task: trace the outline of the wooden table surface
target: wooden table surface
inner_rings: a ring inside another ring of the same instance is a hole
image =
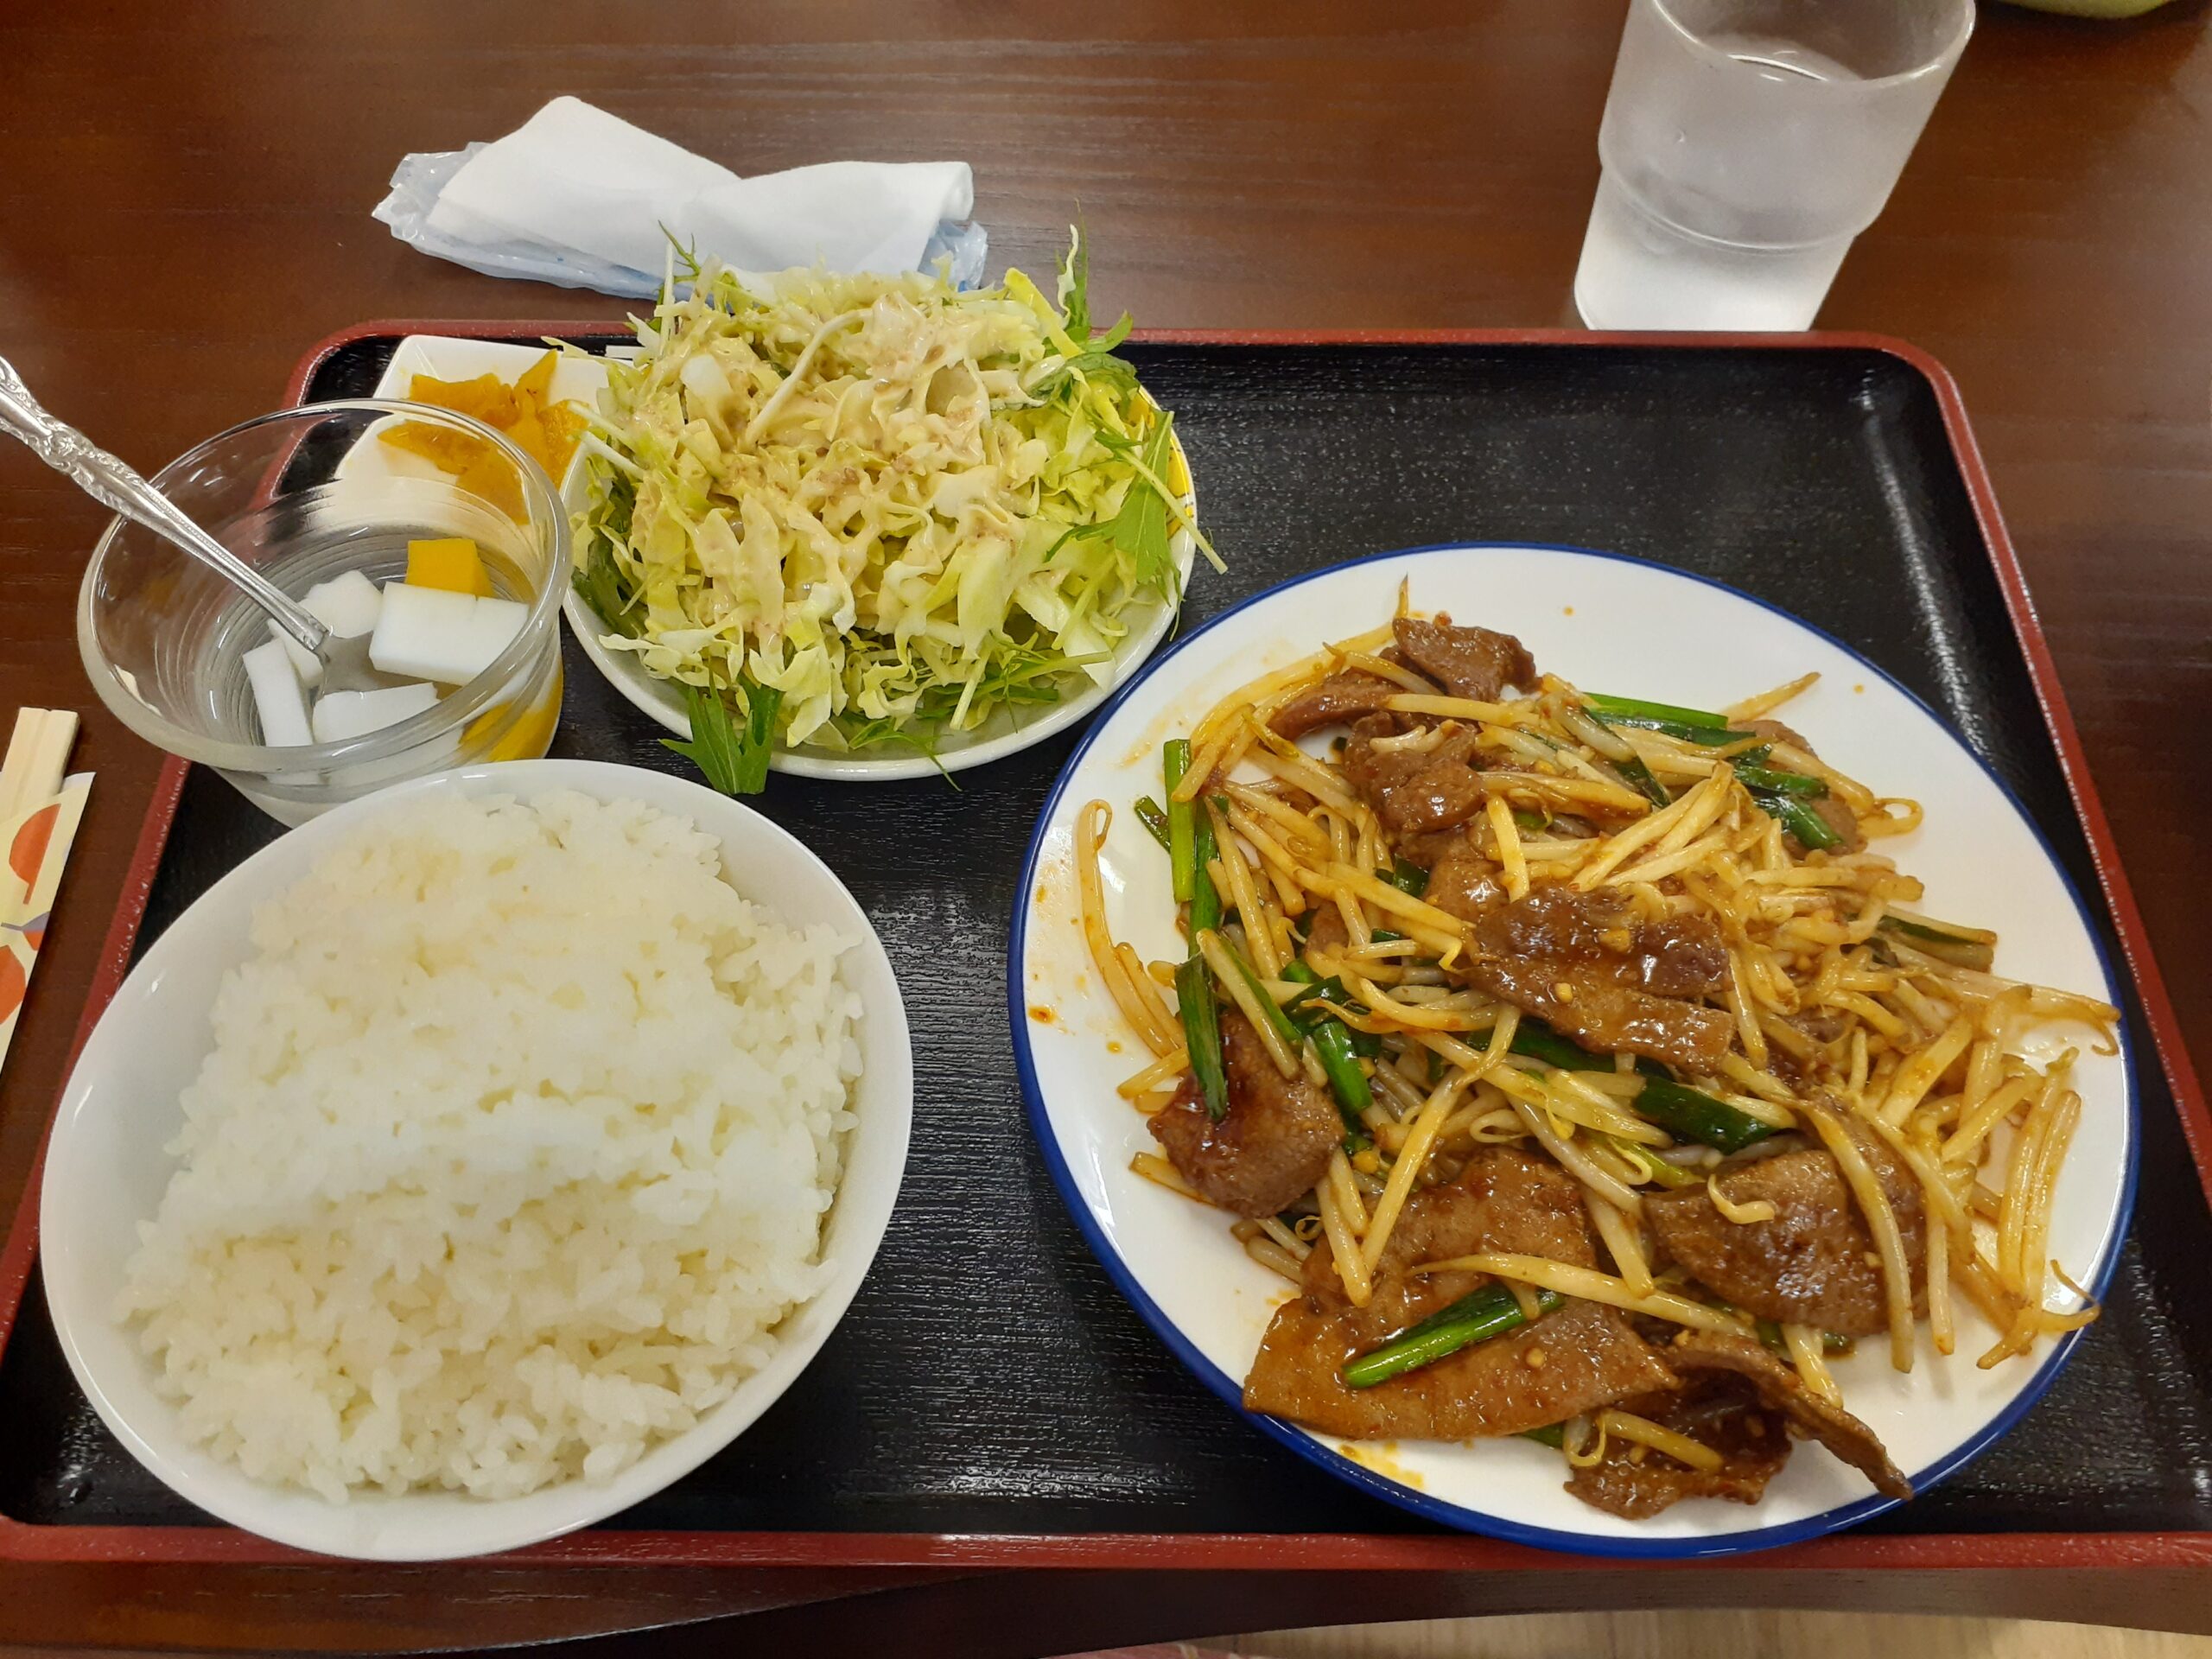
[[[555,93],[574,92],[747,173],[833,157],[971,160],[994,263],[1046,269],[1079,203],[1096,248],[1097,308],[1155,326],[1390,327],[1571,324],[1568,288],[1597,173],[1594,143],[1624,0],[1523,0],[982,5],[973,0],[606,7],[570,0],[416,0],[348,7],[85,0],[0,13],[0,349],[54,408],[148,471],[213,430],[271,407],[306,344],[371,315],[615,317],[617,301],[482,277],[410,251],[368,216],[399,156],[498,136]],[[2212,804],[2212,63],[2203,0],[2182,0],[2137,24],[2085,25],[1991,5],[1888,210],[1847,261],[1821,323],[1904,336],[1947,361],[1962,386],[2192,1050],[2212,1065],[2212,950],[2199,856]],[[839,1649],[898,1631],[983,1655],[1305,1622],[1590,1603],[1875,1605],[2207,1627],[2212,1581],[2194,1576],[1897,1574],[1875,1584],[1789,1570],[1453,1578],[868,1577],[639,1568],[582,1575],[511,1565],[397,1570],[0,1567],[0,1644],[250,1649],[456,1646],[619,1630],[757,1609],[755,1638],[785,1632]],[[73,596],[103,513],[12,446],[0,446],[0,712],[27,702],[80,708],[97,788],[0,1096],[0,1227],[22,1190],[158,759],[99,709],[73,645]]]

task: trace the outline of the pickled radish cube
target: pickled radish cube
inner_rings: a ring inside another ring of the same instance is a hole
[[[312,587],[303,599],[302,605],[340,637],[350,638],[372,632],[379,619],[383,596],[376,582],[361,571],[353,570]]]
[[[305,746],[313,741],[303,689],[288,655],[281,645],[274,640],[244,652],[242,659],[260,723],[263,744],[272,747]]]
[[[405,584],[411,587],[435,588],[490,597],[493,589],[476,543],[467,537],[410,540],[408,544]]]
[[[524,626],[529,609],[520,602],[390,582],[384,588],[382,609],[369,646],[371,664],[383,672],[459,685],[488,668]]]
[[[353,738],[391,726],[435,706],[440,695],[434,684],[418,683],[363,691],[334,691],[322,696],[315,705],[312,724],[315,741],[327,743]]]
[[[382,596],[375,582],[359,571],[352,571],[309,588],[301,601],[303,607],[341,639],[372,633],[380,615]],[[320,682],[322,664],[313,653],[307,652],[273,622],[268,624],[271,638],[282,643],[303,686],[313,687]]]

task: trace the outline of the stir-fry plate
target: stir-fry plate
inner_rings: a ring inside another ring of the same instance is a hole
[[[1082,937],[1074,861],[1075,818],[1095,798],[1114,810],[1100,861],[1109,930],[1148,960],[1181,957],[1166,858],[1132,811],[1138,797],[1160,794],[1160,749],[1240,683],[1388,619],[1407,581],[1413,608],[1517,633],[1542,667],[1585,688],[1697,707],[1722,706],[1817,669],[1819,683],[1779,712],[1834,765],[1885,796],[1910,796],[1926,809],[1923,827],[1878,847],[1926,883],[1925,911],[1999,931],[1999,973],[2118,1001],[2118,985],[2079,898],[2038,831],[1995,774],[1924,703],[1837,640],[1758,601],[1705,580],[1616,556],[1560,548],[1480,543],[1386,554],[1285,583],[1215,619],[1135,679],[1080,744],[1047,803],[1028,853],[1010,957],[1009,989],[1016,1052],[1035,1136],[1062,1194],[1106,1270],[1169,1348],[1232,1406],[1273,1310],[1294,1291],[1230,1236],[1230,1220],[1135,1173],[1132,1156],[1158,1146],[1115,1084],[1149,1058],[1096,980]],[[1545,1547],[1636,1557],[1709,1555],[1774,1546],[1847,1527],[1892,1505],[1817,1445],[1802,1444],[1758,1506],[1691,1499],[1649,1521],[1620,1520],[1568,1495],[1560,1452],[1529,1440],[1350,1443],[1255,1415],[1255,1427],[1357,1486],[1437,1522]],[[1833,1367],[1850,1409],[1870,1425],[1922,1491],[1984,1451],[2033,1406],[2088,1326],[1984,1371],[1974,1362],[1999,1334],[1961,1298],[1956,1353],[1936,1356],[1923,1324],[1912,1371],[1895,1371],[1884,1341],[1867,1341]],[[2097,1053],[2086,1029],[2035,1039],[2037,1054],[2067,1041],[2083,1050],[2075,1076],[2083,1115],[2055,1197],[2049,1253],[2094,1297],[2110,1281],[2133,1200],[2138,1137],[2130,1052]]]

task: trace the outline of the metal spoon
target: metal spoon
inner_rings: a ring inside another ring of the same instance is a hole
[[[284,633],[321,660],[325,690],[366,689],[393,683],[368,663],[369,636],[334,637],[327,626],[207,532],[133,468],[47,411],[33,397],[13,366],[0,358],[0,426],[20,439],[50,467],[69,477],[92,497],[203,563],[264,611]]]

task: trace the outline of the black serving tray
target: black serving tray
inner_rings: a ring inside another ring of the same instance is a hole
[[[1177,415],[1207,526],[1230,567],[1192,583],[1193,620],[1285,577],[1376,550],[1458,539],[1516,539],[1618,550],[1731,583],[1837,634],[1928,699],[2005,779],[2043,827],[2113,948],[2113,923],[2042,704],[2046,696],[2006,601],[2008,560],[1939,370],[1881,342],[1622,344],[1592,339],[1297,342],[1169,337],[1128,347],[1147,383]],[[1090,1257],[1028,1140],[1005,1019],[1006,949],[1019,866],[1034,818],[1080,730],[957,779],[852,785],[775,775],[760,804],[836,868],[881,931],[907,996],[917,1074],[912,1148],[899,1207],[859,1300],[802,1380],[741,1440],[673,1488],[605,1524],[607,1532],[893,1535],[1394,1535],[1432,1530],[1286,1454],[1211,1395],[1145,1328]],[[2132,983],[2143,1130],[2141,1198],[2105,1314],[2045,1399],[1990,1454],[1868,1529],[1904,1535],[2186,1533],[2212,1531],[2212,1323],[2200,1316],[2212,1222]],[[147,1474],[105,1431],[67,1374],[35,1281],[0,1363],[0,1516],[12,1535],[156,1540],[214,1525]],[[218,877],[279,831],[217,777],[195,768],[186,783],[138,937],[141,950]],[[686,770],[570,642],[557,754]],[[302,371],[306,401],[370,393],[404,327],[380,324],[325,346]],[[539,329],[445,324],[442,331],[531,340]]]

